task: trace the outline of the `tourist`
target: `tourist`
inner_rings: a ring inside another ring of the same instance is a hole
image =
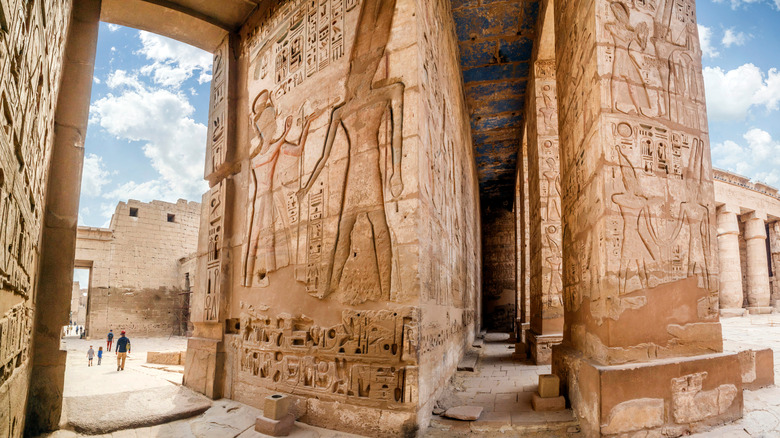
[[[88,366],[92,366],[93,358],[95,354],[95,352],[92,346],[90,344],[90,347],[87,353],[88,361]]]
[[[118,339],[116,348],[117,358],[117,371],[123,370],[125,365],[126,356],[129,351],[130,353],[130,340],[125,335],[124,329],[120,334],[120,338]]]
[[[98,360],[97,364],[100,365],[101,365],[102,358],[103,352],[103,347],[99,347],[99,349],[97,353]]]
[[[109,330],[109,332],[107,336],[107,351],[111,351],[113,340],[114,337],[113,330]]]

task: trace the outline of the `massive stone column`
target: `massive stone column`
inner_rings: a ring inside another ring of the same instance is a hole
[[[536,364],[550,364],[552,357],[552,346],[561,342],[563,329],[562,272],[562,251],[561,238],[562,234],[561,183],[559,167],[558,124],[555,71],[555,59],[542,59],[535,62],[529,87],[530,93],[526,109],[528,124],[528,154],[530,214],[530,238],[531,270],[530,301],[531,305],[530,328],[525,334],[531,357]]]
[[[746,243],[747,287],[748,309],[749,313],[771,313],[768,256],[766,242],[766,213],[754,212],[744,217],[745,229],[744,236]]]
[[[517,311],[516,332],[518,344],[522,344],[520,353],[525,355],[525,332],[530,326],[530,253],[529,249],[530,231],[528,174],[527,139],[525,134],[522,145],[522,155],[518,160],[518,166],[516,186],[516,198],[515,202],[517,247],[516,251],[517,269]]]
[[[718,308],[717,257],[714,196],[700,51],[693,0],[662,0],[651,2],[612,0],[556,2],[555,18],[563,212],[563,257],[565,318],[563,343],[553,348],[553,371],[561,376],[565,390],[587,436],[613,435],[665,430],[680,435],[705,425],[738,419],[742,411],[741,374],[736,354],[723,354]]]
[[[56,105],[48,180],[49,184],[46,195],[41,244],[40,274],[38,278],[37,301],[32,357],[33,363],[27,408],[27,434],[58,429],[63,403],[62,394],[67,353],[60,350],[60,334],[63,326],[67,324],[72,285],[82,167],[98,34],[101,5],[101,0],[74,0],[62,64],[62,83]],[[59,78],[59,71],[53,71],[48,73]],[[60,66],[54,63],[53,69]]]
[[[742,307],[743,301],[742,275],[741,270],[739,242],[739,227],[738,218],[739,208],[731,205],[724,205],[718,208],[717,215],[718,245],[719,253],[720,279],[719,283],[720,289],[720,316],[742,316],[745,312]]]
[[[780,221],[774,221],[769,228],[770,254],[770,269],[773,274],[770,282],[771,290],[771,294],[770,303],[773,308],[777,309],[780,302]]]

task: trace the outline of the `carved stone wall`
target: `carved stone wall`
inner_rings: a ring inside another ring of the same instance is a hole
[[[293,0],[263,3],[235,40],[229,38],[215,54],[207,176],[213,188],[204,196],[198,266],[204,275],[193,297],[193,332],[184,383],[213,396],[225,395],[250,404],[258,404],[264,394],[281,391],[294,395],[296,415],[304,422],[376,436],[410,432],[429,417],[435,395],[455,369],[463,348],[471,342],[480,279],[476,179],[453,30],[447,3],[404,0]],[[226,127],[226,150],[219,148],[221,125]],[[216,78],[224,74],[233,79],[224,83]]]
[[[517,271],[514,251],[516,250],[515,215],[513,211],[502,207],[489,207],[483,207],[482,213],[483,277],[482,293],[483,311],[483,327],[490,331],[512,333],[516,321],[517,307],[516,280]]]
[[[70,14],[70,2],[63,0],[1,0],[0,5],[0,219],[0,320],[0,436],[22,436],[29,375],[29,354],[35,298],[35,287],[48,169],[54,132],[54,112],[58,94],[65,38]]]
[[[695,5],[693,0],[624,1],[590,0],[556,4],[555,16],[561,165],[564,216],[563,251],[565,324],[563,345],[553,349],[553,372],[561,376],[586,435],[627,433],[638,428],[604,428],[642,389],[630,394],[618,393],[612,385],[626,384],[628,375],[637,372],[663,382],[664,390],[656,395],[667,407],[656,421],[639,428],[650,429],[672,428],[682,435],[703,423],[728,421],[740,415],[742,399],[739,377],[727,370],[716,373],[710,371],[716,363],[735,362],[735,355],[723,354],[718,309],[718,269],[713,182]],[[707,407],[698,417],[679,394],[687,383]],[[722,407],[708,402],[722,396]],[[601,367],[595,375],[586,364]]]
[[[531,258],[529,245],[530,241],[530,206],[528,180],[528,151],[527,134],[522,141],[522,157],[518,161],[518,178],[516,184],[515,214],[517,247],[516,251],[517,275],[517,320],[518,340],[522,340],[524,335],[522,334],[523,324],[527,329],[530,322],[530,262]]]

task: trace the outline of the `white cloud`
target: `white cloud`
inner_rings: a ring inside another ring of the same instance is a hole
[[[748,4],[759,3],[763,2],[765,0],[729,0],[728,1],[731,5],[732,9],[736,10],[737,9],[744,4]],[[727,0],[712,0],[716,3],[725,3]],[[776,4],[780,1],[780,0],[774,0]]]
[[[119,30],[120,26],[115,24],[108,23],[107,26],[109,30],[109,31],[114,32],[118,30]]]
[[[725,71],[719,67],[706,67],[703,71],[707,95],[707,105],[709,118],[714,121],[721,120],[739,121],[745,119],[753,107],[763,107],[768,111],[777,110],[780,103],[780,71],[774,68],[764,73],[758,67],[749,63],[732,70]]]
[[[139,37],[143,46],[138,53],[145,55],[147,59],[154,62],[141,68],[141,73],[152,77],[155,83],[168,87],[178,88],[185,81],[199,71],[198,82],[202,84],[211,80],[211,74],[212,54],[186,44],[162,36],[139,30]]]
[[[101,82],[101,81],[97,76],[93,76],[93,82],[96,84],[100,84]]]
[[[768,132],[757,128],[752,128],[743,135],[744,146],[730,140],[714,144],[712,148],[713,166],[729,170],[775,186],[780,185],[780,141],[774,140]]]
[[[753,36],[742,32],[736,32],[733,27],[725,30],[724,35],[721,42],[727,49],[733,45],[738,46],[742,46]]]
[[[138,184],[133,182],[104,195],[105,198],[122,199],[133,198],[143,200],[159,199],[173,201],[179,198],[198,199],[207,188],[202,176],[204,164],[207,127],[192,120],[194,110],[183,93],[162,89],[151,89],[144,86],[137,78],[120,70],[108,76],[107,84],[120,93],[111,93],[93,103],[90,109],[90,123],[96,124],[118,138],[123,140],[143,142],[144,155],[150,159],[153,167],[160,175],[159,179]]]
[[[712,29],[703,25],[699,24],[698,29],[701,47],[704,57],[714,58],[719,56],[720,54],[712,43]]]
[[[105,168],[102,157],[94,154],[89,154],[84,158],[81,189],[82,195],[95,197],[101,195],[103,187],[111,181],[109,173]]]

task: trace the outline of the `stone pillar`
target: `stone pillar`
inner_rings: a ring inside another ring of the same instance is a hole
[[[530,274],[529,227],[528,167],[527,150],[527,141],[524,136],[522,147],[522,156],[518,160],[518,167],[516,187],[516,228],[517,248],[516,252],[517,266],[517,319],[516,326],[518,343],[525,343],[525,331],[530,328]]]
[[[780,266],[780,221],[774,221],[769,228],[769,234],[768,238],[770,243],[770,269],[773,275],[770,282],[771,292],[770,304],[777,312],[780,301],[780,270],[778,269]]]
[[[680,436],[699,427],[738,419],[742,414],[741,376],[737,354],[723,354],[718,308],[718,267],[713,184],[700,51],[694,0],[639,2],[616,0],[584,0],[576,2],[556,2],[555,16],[560,147],[563,201],[563,257],[565,318],[563,343],[553,349],[553,370],[559,377],[586,436],[656,433],[669,430]]]
[[[530,212],[530,240],[529,251],[532,255],[531,264],[530,328],[525,335],[531,357],[536,364],[551,364],[552,346],[561,342],[563,329],[563,312],[562,251],[561,238],[562,234],[561,183],[559,167],[558,122],[554,59],[536,60],[529,88],[533,93],[529,98],[526,111],[528,123],[528,156]]]
[[[723,205],[717,210],[718,241],[720,268],[720,316],[743,316],[745,312],[742,307],[743,299],[742,279],[739,243],[739,227],[738,218],[739,208],[731,205]]]
[[[753,212],[744,218],[745,229],[747,276],[747,295],[749,306],[747,310],[751,313],[770,313],[770,290],[766,240],[766,214],[759,212]]]
[[[55,113],[53,145],[48,178],[41,246],[40,273],[37,286],[35,326],[33,336],[32,367],[26,417],[26,432],[31,434],[58,429],[63,403],[62,395],[66,362],[66,351],[60,350],[60,334],[63,326],[67,325],[72,287],[82,166],[96,51],[101,5],[101,0],[74,0],[67,42],[65,46],[61,85]]]

